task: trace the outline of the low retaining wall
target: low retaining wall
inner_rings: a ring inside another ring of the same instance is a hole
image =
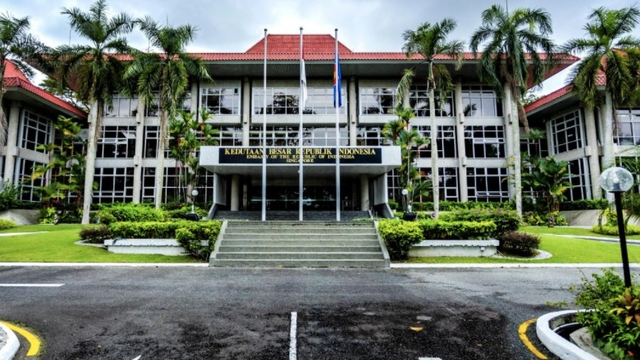
[[[499,245],[499,240],[424,240],[418,244],[414,245],[409,252],[409,257],[434,257],[441,256],[464,257],[485,257],[492,256],[497,254],[497,248]]]
[[[175,256],[188,255],[188,252],[174,239],[114,239],[112,240],[105,240],[104,244],[110,252],[116,253],[135,254],[153,254]]]

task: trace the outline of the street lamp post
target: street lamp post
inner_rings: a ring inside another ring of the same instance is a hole
[[[628,256],[626,242],[626,236],[622,208],[621,194],[627,191],[632,187],[634,182],[633,175],[626,169],[619,167],[614,167],[605,170],[600,176],[599,181],[601,187],[605,190],[614,194],[617,220],[620,240],[621,254],[622,258],[625,287],[631,287],[631,281]]]
[[[198,195],[199,194],[197,189],[193,189],[191,193],[192,196],[191,201],[192,199],[192,213],[195,213],[195,199]]]

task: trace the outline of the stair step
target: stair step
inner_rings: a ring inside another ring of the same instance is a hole
[[[384,260],[368,260],[364,259],[352,260],[308,259],[306,260],[296,259],[298,260],[268,259],[259,259],[252,260],[248,259],[238,260],[231,260],[215,259],[211,261],[211,266],[216,267],[269,267],[273,268],[282,267],[320,267],[347,268],[351,267],[360,268],[383,268],[387,266]]]
[[[359,259],[372,260],[381,259],[382,254],[380,251],[377,252],[307,252],[226,252],[218,253],[216,260],[224,259],[247,260],[261,259],[270,260],[278,259],[287,260],[311,260],[315,259],[324,260],[350,260]]]
[[[293,245],[277,246],[266,245],[254,246],[249,246],[231,245],[224,243],[226,244],[220,246],[219,251],[221,253],[252,252],[263,252],[268,253],[276,250],[284,252],[332,252],[336,253],[349,252],[380,252],[381,250],[379,244],[373,245],[354,246],[350,245],[340,246],[318,246],[310,245],[306,246],[297,244]]]
[[[268,240],[292,239],[296,240],[299,239],[310,240],[314,239],[321,240],[345,240],[349,241],[354,240],[373,240],[377,239],[376,234],[329,234],[307,233],[286,234],[280,233],[275,234],[266,232],[267,233],[230,233],[232,234],[225,233],[224,236],[226,240],[243,239]]]
[[[225,239],[221,242],[221,246],[227,245],[246,246],[256,245],[257,246],[293,246],[297,245],[310,246],[379,246],[379,242],[373,239],[369,240],[310,240],[293,238],[295,239],[258,239]]]

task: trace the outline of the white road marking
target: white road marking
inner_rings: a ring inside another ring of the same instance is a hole
[[[427,357],[429,358],[425,357],[422,357],[417,360],[442,360],[441,358]]]
[[[141,355],[138,356],[132,360],[140,360],[141,359]]]
[[[292,312],[291,315],[290,338],[290,354],[289,359],[292,360],[297,360],[297,343],[296,339],[297,325],[297,312]]]
[[[64,286],[64,284],[0,284],[0,287],[60,287]]]

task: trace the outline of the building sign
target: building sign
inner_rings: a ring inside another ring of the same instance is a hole
[[[263,149],[255,147],[253,148],[230,147],[228,148],[219,148],[219,164],[262,164]],[[382,160],[381,152],[381,148],[365,147],[341,147],[339,150],[341,164],[380,164]],[[267,147],[266,152],[267,164],[289,164],[294,165],[299,164],[299,160],[300,148],[280,147]],[[335,164],[336,160],[336,148],[320,147],[306,147],[302,149],[303,151],[303,160],[304,164]]]

